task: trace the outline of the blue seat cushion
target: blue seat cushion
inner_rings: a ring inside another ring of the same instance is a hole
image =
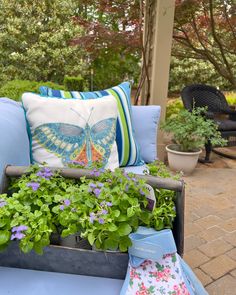
[[[70,295],[76,294],[81,295],[119,295],[124,280],[121,280],[76,275],[58,273],[12,268],[0,267],[0,294],[5,295],[9,294],[14,295]]]
[[[14,165],[30,165],[30,156],[29,141],[28,137],[25,117],[23,109],[20,104],[14,101],[7,98],[0,98],[0,128],[1,132],[0,143],[0,179],[1,179],[4,167],[9,164]]]

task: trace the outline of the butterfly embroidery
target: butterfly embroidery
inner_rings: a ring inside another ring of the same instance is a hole
[[[64,123],[49,123],[38,126],[33,132],[32,139],[40,144],[44,148],[58,157],[62,158],[62,162],[65,163],[72,161],[84,162],[85,165],[91,165],[94,161],[98,161],[102,162],[104,167],[107,164],[116,135],[116,118],[111,118],[105,119],[98,122],[92,126],[88,125],[91,114],[86,122],[85,127]],[[82,116],[72,109],[72,110],[85,120]]]

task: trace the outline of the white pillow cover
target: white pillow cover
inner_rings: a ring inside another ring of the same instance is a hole
[[[93,161],[102,161],[104,167],[113,170],[119,166],[118,155],[116,143],[116,124],[118,113],[117,103],[113,96],[109,95],[102,99],[81,100],[67,99],[60,99],[48,97],[43,97],[33,93],[24,93],[22,97],[23,106],[25,110],[30,132],[32,159],[34,163],[43,164],[45,161],[49,166],[56,167],[62,167],[71,161],[83,162],[90,165]]]

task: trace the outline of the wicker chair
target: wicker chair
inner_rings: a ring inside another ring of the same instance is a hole
[[[228,139],[228,146],[236,146],[236,110],[230,108],[223,93],[218,90],[214,87],[206,85],[198,84],[194,84],[185,87],[182,91],[181,96],[183,103],[186,109],[190,111],[193,109],[193,105],[196,107],[208,107],[206,117],[215,121],[218,125],[219,130],[224,138]],[[206,153],[204,162],[210,162],[210,154],[212,150],[212,146],[210,141],[205,145]],[[236,154],[235,156],[227,155],[221,152],[213,150],[218,154],[235,159],[236,159]]]

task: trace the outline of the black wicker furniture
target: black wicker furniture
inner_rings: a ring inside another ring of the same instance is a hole
[[[228,146],[236,146],[236,111],[229,106],[223,93],[214,87],[208,85],[198,84],[192,84],[184,88],[181,93],[181,97],[185,108],[191,111],[193,108],[193,106],[198,107],[207,107],[206,117],[213,120],[218,124],[222,137],[228,140]],[[212,150],[212,146],[210,141],[205,145],[206,153],[204,162],[210,162],[210,155]],[[214,150],[214,151],[221,155],[236,159],[236,155],[227,155],[221,152]]]

